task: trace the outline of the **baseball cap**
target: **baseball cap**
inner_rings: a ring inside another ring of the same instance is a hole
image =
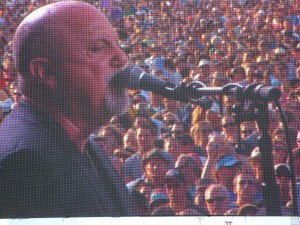
[[[217,162],[215,166],[216,171],[217,170],[221,167],[230,167],[232,166],[241,164],[241,162],[237,160],[231,155],[227,155],[223,157],[219,160]]]
[[[227,80],[229,78],[222,72],[216,71],[218,72],[213,73],[212,78],[215,79]]]
[[[170,184],[184,184],[185,182],[185,178],[182,172],[181,172],[177,169],[171,169],[166,173],[165,180],[167,185]]]
[[[280,47],[279,47],[275,49],[274,53],[277,54],[285,54],[286,52],[284,48]]]
[[[290,168],[287,164],[281,163],[276,165],[275,165],[274,169],[275,171],[275,175],[278,176],[284,175],[288,178],[290,178],[291,174]]]
[[[250,161],[254,160],[261,156],[261,154],[259,148],[260,147],[257,147],[253,149],[251,153],[251,156],[249,158]]]
[[[209,65],[209,60],[205,59],[201,59],[198,65],[199,68],[203,67],[201,66]]]

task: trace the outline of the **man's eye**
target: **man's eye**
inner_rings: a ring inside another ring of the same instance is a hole
[[[92,52],[99,52],[104,51],[105,47],[103,46],[92,46],[91,49]]]

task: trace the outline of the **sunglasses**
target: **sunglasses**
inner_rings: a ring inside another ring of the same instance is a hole
[[[241,132],[244,134],[250,134],[254,131],[252,130],[242,130]]]
[[[236,126],[236,123],[226,123],[222,126],[225,128],[232,127]]]
[[[239,183],[240,185],[244,185],[249,184],[247,185],[252,185],[256,184],[255,180],[240,180]]]
[[[210,204],[214,203],[215,202],[221,202],[225,200],[227,198],[224,196],[218,196],[218,197],[207,199],[205,201]]]

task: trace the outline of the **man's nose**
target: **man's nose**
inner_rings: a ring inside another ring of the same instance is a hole
[[[112,67],[116,68],[120,68],[124,66],[128,63],[128,57],[124,51],[119,47],[116,47],[114,51],[115,51],[115,53],[111,60]]]

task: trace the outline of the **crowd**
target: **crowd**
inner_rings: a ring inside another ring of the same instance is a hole
[[[119,35],[120,45],[128,55],[130,62],[142,68],[150,74],[175,85],[192,82],[210,87],[221,87],[229,83],[236,83],[243,87],[253,83],[263,84],[276,87],[281,90],[282,94],[279,100],[288,122],[288,137],[293,149],[294,168],[291,167],[285,131],[277,105],[268,101],[270,120],[269,132],[272,139],[273,166],[280,193],[280,205],[283,215],[292,215],[292,199],[291,176],[294,169],[297,184],[300,180],[300,125],[298,120],[300,104],[300,1],[260,0],[230,0],[226,1],[210,0],[174,0],[164,1],[150,0],[102,1],[90,0],[89,2],[105,13]],[[183,103],[164,98],[157,94],[140,90],[129,90],[131,98],[130,107],[126,113],[112,118],[110,122],[91,135],[112,160],[117,170],[125,181],[135,203],[138,215],[142,216],[205,215],[264,215],[266,212],[262,186],[265,180],[262,167],[261,152],[265,149],[259,149],[258,142],[260,132],[256,121],[237,121],[233,106],[238,103],[233,96],[215,96],[214,101],[201,106],[190,102]],[[11,48],[12,38],[19,22],[33,10],[51,1],[47,0],[17,0],[0,2],[0,90],[1,120],[19,105],[21,94],[18,89]]]

